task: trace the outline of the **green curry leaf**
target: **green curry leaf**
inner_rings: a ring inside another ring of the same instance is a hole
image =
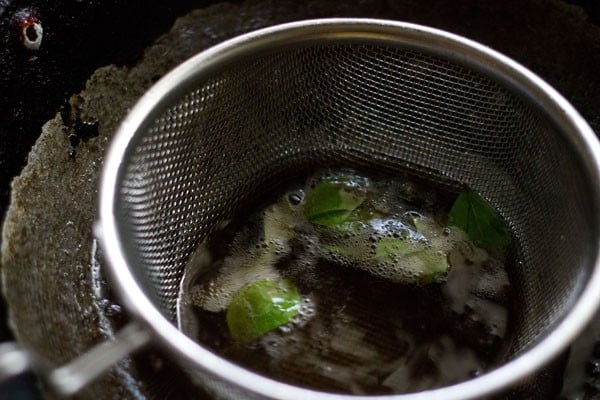
[[[272,280],[266,279],[251,283],[238,291],[233,297],[226,314],[227,324],[231,335],[234,340],[246,343],[257,339],[266,333],[289,322],[297,313],[300,305],[300,296],[298,290],[290,280]]]
[[[377,244],[375,255],[375,260],[378,262],[386,262],[393,261],[399,257],[416,250],[416,244],[409,240],[387,237],[383,237]]]
[[[421,283],[430,283],[438,280],[444,276],[448,271],[449,267],[446,254],[427,247],[422,242],[418,242],[407,239],[393,238],[387,237],[381,239],[377,244],[375,255],[375,261],[380,262],[394,263],[399,270],[406,268],[410,269],[414,273],[418,275],[418,278]]]
[[[496,251],[501,250],[509,244],[510,236],[507,224],[492,206],[478,194],[472,190],[466,190],[457,197],[448,215],[449,223],[463,230],[475,244],[489,251]]]
[[[321,181],[306,195],[304,209],[305,218],[311,223],[330,227],[337,226],[343,224],[347,220],[354,210],[362,204],[366,198],[366,189],[356,182],[350,179],[331,179]]]
[[[430,283],[440,279],[448,272],[449,267],[446,254],[442,252],[427,248],[422,250],[404,255],[407,260],[414,259],[418,260],[421,270],[420,276],[422,283]]]

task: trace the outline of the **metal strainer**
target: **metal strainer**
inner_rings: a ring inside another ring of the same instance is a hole
[[[117,358],[153,339],[165,347],[182,366],[220,398],[341,399],[347,396],[321,393],[277,382],[238,367],[203,348],[176,328],[176,309],[184,267],[195,248],[219,223],[231,217],[237,209],[298,171],[336,165],[379,168],[390,173],[405,172],[442,185],[467,185],[482,194],[506,217],[517,239],[520,263],[511,274],[517,305],[513,317],[516,322],[506,361],[495,370],[467,382],[414,394],[381,397],[400,400],[469,399],[484,397],[522,381],[564,350],[591,318],[600,300],[600,274],[598,258],[600,203],[600,146],[593,132],[569,103],[533,73],[489,48],[445,32],[411,24],[379,20],[333,19],[298,22],[269,28],[235,38],[190,59],[162,79],[140,101],[121,126],[106,159],[101,189],[100,218],[97,230],[117,291],[136,321],[122,332],[121,339],[75,362],[75,366],[87,365],[84,373],[69,365],[50,376],[56,382],[68,375],[71,383],[61,387],[65,393],[75,390]],[[102,352],[105,362],[85,363]]]

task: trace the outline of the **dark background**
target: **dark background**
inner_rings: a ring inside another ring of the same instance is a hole
[[[75,0],[43,1],[28,1],[0,0],[0,221],[4,216],[8,205],[11,179],[25,166],[27,154],[41,131],[42,124],[51,118],[72,94],[82,90],[87,79],[96,68],[107,64],[130,65],[140,56],[143,49],[157,37],[168,30],[176,17],[194,8],[208,5],[211,1],[200,2],[189,0],[167,1],[149,0],[145,1],[131,0],[79,1]],[[38,51],[26,50],[22,43],[20,24],[22,19],[32,15],[38,17],[44,29],[42,45]],[[0,386],[0,399],[9,400],[39,398],[32,384],[34,377],[26,376],[22,379]],[[570,1],[581,6],[589,13],[591,23],[600,24],[600,1],[596,0]],[[0,341],[10,340],[12,336],[5,322],[6,314],[0,299]]]
[[[22,1],[0,0],[0,221],[3,220],[9,201],[11,180],[25,167],[28,152],[41,132],[41,126],[54,115],[71,95],[82,90],[86,81],[95,69],[106,64],[128,65],[138,59],[145,47],[170,28],[176,17],[192,9],[210,3],[187,0],[169,1],[145,0],[130,0],[80,1],[72,0]],[[0,400],[39,399],[32,375],[0,385]],[[41,22],[44,29],[42,44],[38,52],[25,49],[22,42],[20,25],[22,19],[34,14]],[[12,335],[6,323],[6,311],[0,296],[0,341],[12,340]]]

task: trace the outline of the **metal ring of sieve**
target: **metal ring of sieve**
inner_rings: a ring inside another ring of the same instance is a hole
[[[350,58],[356,52],[368,55],[352,68],[362,67],[366,82],[372,73],[380,80],[389,72],[377,75],[377,67],[365,62],[370,56],[406,58],[412,55],[412,90],[418,94],[423,81],[431,88],[442,79],[442,86],[485,88],[464,93],[428,93],[431,101],[401,121],[418,131],[428,113],[432,117],[428,127],[434,133],[438,115],[449,115],[461,108],[478,115],[474,121],[505,121],[485,99],[486,90],[497,84],[500,104],[511,104],[510,110],[519,120],[520,135],[508,125],[502,136],[480,135],[483,131],[472,127],[464,130],[468,117],[444,126],[452,135],[465,134],[458,140],[439,141],[439,134],[428,145],[450,152],[455,145],[471,163],[464,171],[460,158],[446,158],[439,152],[426,153],[440,165],[428,165],[424,156],[403,160],[419,173],[455,180],[459,174],[446,172],[453,169],[462,173],[464,180],[489,196],[523,237],[530,242],[530,259],[539,260],[555,243],[528,237],[527,226],[522,226],[518,215],[541,212],[529,203],[543,193],[542,204],[566,210],[563,220],[548,222],[553,228],[570,220],[582,222],[577,239],[563,246],[571,263],[554,266],[552,272],[568,278],[547,290],[562,294],[559,300],[548,297],[547,315],[529,315],[538,332],[519,343],[520,351],[502,366],[478,378],[444,388],[413,394],[380,397],[388,399],[420,400],[442,398],[451,400],[478,398],[508,387],[529,376],[568,346],[597,310],[600,284],[598,253],[600,147],[594,134],[582,117],[553,89],[524,67],[484,46],[452,34],[412,24],[378,20],[334,19],[297,22],[260,30],[223,43],[187,61],[165,77],[143,97],[123,123],[109,151],[104,168],[100,201],[100,220],[97,229],[116,288],[128,309],[192,375],[198,374],[208,386],[226,397],[247,396],[287,399],[339,399],[347,396],[320,393],[276,382],[238,367],[210,352],[177,330],[173,323],[174,297],[185,260],[199,240],[219,221],[230,216],[236,204],[230,199],[199,209],[177,193],[190,194],[193,201],[218,191],[209,179],[198,189],[185,181],[185,174],[169,175],[194,157],[221,156],[233,169],[236,163],[212,148],[208,151],[201,136],[180,136],[181,131],[202,121],[215,128],[235,129],[240,125],[223,119],[215,122],[210,115],[202,116],[203,107],[223,94],[230,101],[250,99],[234,90],[246,87],[251,66],[269,71],[269,65],[277,65],[277,73],[269,74],[279,79],[324,63],[308,62],[303,57],[340,46]],[[374,151],[367,155],[359,142],[348,144],[338,125],[333,138],[315,150],[319,157],[333,154],[343,159],[389,165],[396,142],[378,138],[379,127],[364,123],[359,139],[369,142]],[[478,179],[473,167],[492,170],[498,165],[514,174],[512,186],[504,180]],[[224,149],[244,142],[243,136],[206,134]],[[562,192],[544,192],[544,184],[553,179],[570,187],[570,197],[561,196]],[[402,109],[402,105],[377,98],[358,107],[368,113],[382,105]],[[313,148],[300,141],[279,153],[300,157]],[[257,104],[270,105],[262,111],[273,114],[278,108],[262,97],[281,92],[277,87],[256,97]],[[481,148],[504,149],[493,157],[483,157],[469,146],[475,144]],[[266,185],[267,179],[237,185],[251,194],[254,186]],[[155,228],[143,223],[167,218],[171,223]],[[540,290],[532,278],[523,284],[524,290]],[[236,112],[247,118],[242,108],[231,107],[230,121],[235,121]],[[459,103],[449,104],[438,113],[444,95]],[[201,168],[190,167],[194,177],[203,177]],[[267,168],[289,164],[277,158]],[[218,173],[217,165],[206,162],[206,169]],[[557,168],[555,176],[545,176],[543,170]],[[519,189],[517,200],[512,199],[508,189]],[[303,59],[288,70],[286,61]],[[169,263],[179,265],[171,270],[159,270]],[[245,161],[248,149],[235,154]],[[231,174],[246,177],[243,167]],[[168,212],[171,203],[183,208]],[[390,86],[403,87],[391,77]],[[527,141],[528,136],[537,138],[533,144]],[[569,171],[569,176],[562,177],[560,171]],[[219,94],[220,87],[231,91]],[[534,182],[531,189],[526,183],[530,179]],[[405,155],[416,155],[405,148]],[[492,159],[491,166],[481,161]]]

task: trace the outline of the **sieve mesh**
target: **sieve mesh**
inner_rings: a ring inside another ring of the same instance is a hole
[[[279,48],[256,56],[233,60],[223,68],[187,82],[183,95],[168,101],[127,153],[122,165],[115,211],[132,272],[163,315],[174,323],[181,278],[190,253],[218,223],[232,216],[236,209],[277,185],[292,173],[333,165],[373,167],[393,173],[406,172],[441,185],[467,185],[485,196],[506,217],[517,239],[516,250],[521,261],[510,273],[516,297],[513,320],[517,321],[510,354],[516,355],[535,344],[546,331],[566,314],[585,278],[591,273],[593,227],[587,222],[593,212],[586,175],[573,147],[553,126],[543,112],[509,88],[475,69],[429,52],[384,44],[335,42]]]

